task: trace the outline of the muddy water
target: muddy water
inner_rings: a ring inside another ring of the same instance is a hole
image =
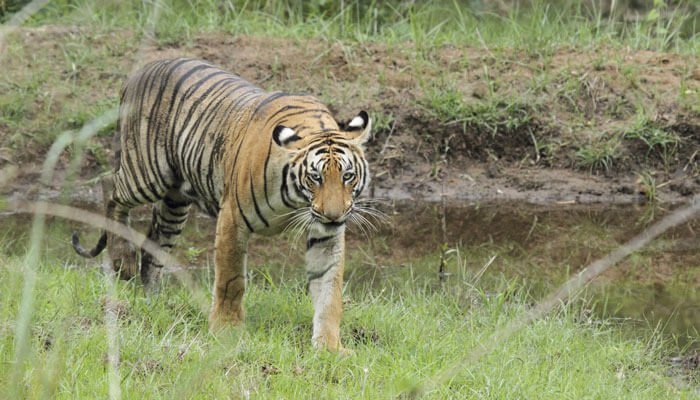
[[[526,287],[534,302],[593,261],[619,246],[670,211],[659,208],[629,205],[625,206],[538,206],[508,203],[490,204],[428,204],[400,203],[381,206],[388,216],[387,222],[378,225],[378,231],[368,237],[355,227],[350,229],[347,276],[350,291],[382,290],[385,286],[409,279],[419,286],[438,288],[445,286],[476,285],[488,293],[503,290],[503,282],[517,283],[519,287]],[[698,347],[698,330],[700,326],[700,285],[700,219],[695,219],[668,232],[594,281],[584,293],[595,318],[605,317],[629,326],[631,333],[659,329],[682,346]],[[278,238],[258,238],[251,243],[249,264],[253,282],[264,285],[267,280],[303,279],[303,239],[287,240]],[[193,268],[206,271],[212,260],[214,220],[197,216],[188,224],[177,252],[178,257]],[[50,218],[44,247],[48,256],[79,265],[84,262],[73,255],[69,242],[70,230],[79,229],[85,232],[85,243],[92,243],[96,236],[95,230]],[[20,252],[25,245],[30,219],[22,215],[3,215],[1,219],[3,249],[8,252]],[[146,230],[148,211],[136,213],[134,225],[142,231]]]
[[[391,248],[386,259],[402,265],[410,264],[412,259],[425,258],[421,272],[437,280],[441,264],[449,275],[445,280],[459,285],[465,282],[463,270],[478,271],[488,264],[484,277],[514,279],[529,288],[534,301],[551,291],[575,273],[637,235],[672,210],[650,206],[624,205],[546,206],[503,203],[443,206],[439,204],[399,205],[391,209],[393,223],[384,227],[375,240],[384,240],[386,247]],[[583,295],[596,318],[604,317],[630,326],[632,333],[637,330],[659,330],[682,346],[700,347],[700,235],[700,218],[695,218],[655,239],[647,247],[614,266],[588,286]],[[488,287],[488,278],[478,281]],[[447,262],[442,263],[440,253]]]

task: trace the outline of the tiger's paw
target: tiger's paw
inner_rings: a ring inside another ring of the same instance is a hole
[[[126,257],[122,258],[118,258],[113,260],[112,261],[113,270],[117,273],[121,280],[130,280],[138,275],[139,269],[135,257]]]
[[[137,254],[133,246],[129,242],[122,240],[113,240],[110,246],[108,244],[108,249],[113,269],[119,276],[123,280],[130,280],[139,274],[139,265],[137,261]]]
[[[214,334],[227,330],[231,328],[243,325],[245,316],[244,310],[242,309],[225,313],[214,310],[209,317],[209,331]]]
[[[351,349],[347,348],[341,346],[337,351],[337,354],[343,358],[347,357],[351,357],[355,355],[355,351]]]
[[[326,350],[337,354],[344,357],[353,355],[354,351],[350,349],[343,347],[338,337],[334,335],[330,335],[326,336],[319,336],[312,338],[313,347],[319,350]]]

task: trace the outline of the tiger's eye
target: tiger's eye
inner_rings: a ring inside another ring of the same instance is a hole
[[[352,180],[355,176],[356,175],[352,172],[347,172],[343,174],[343,180],[347,182],[348,181]]]
[[[309,172],[309,177],[313,182],[321,184],[322,177],[319,173],[315,172]]]

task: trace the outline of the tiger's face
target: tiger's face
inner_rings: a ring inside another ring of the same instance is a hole
[[[290,197],[304,204],[299,209],[304,216],[304,224],[313,229],[328,233],[343,227],[348,220],[352,220],[358,209],[355,201],[369,184],[368,164],[364,156],[363,144],[370,138],[371,122],[367,113],[363,111],[347,124],[342,124],[336,129],[328,129],[319,135],[311,135],[303,139],[296,134],[291,128],[277,127],[272,137],[281,145],[303,140],[303,145],[296,149],[288,168],[285,180],[289,187]]]

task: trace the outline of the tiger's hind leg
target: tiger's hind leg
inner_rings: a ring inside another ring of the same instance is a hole
[[[124,238],[115,235],[107,232],[107,246],[113,269],[119,276],[122,280],[129,280],[138,274],[137,252],[132,242]],[[115,189],[114,182],[112,177],[104,177],[102,181],[103,194],[105,199],[105,214],[107,218],[123,225],[130,226],[129,215],[130,209],[139,204],[120,195],[120,192]]]
[[[185,198],[177,190],[169,190],[162,200],[154,204],[150,230],[149,229],[148,238],[156,243],[166,251],[170,251],[174,245],[176,237],[180,234],[186,222],[191,205],[191,202]],[[155,289],[159,282],[163,265],[152,255],[142,249],[141,258],[141,276],[142,282],[148,289]]]

